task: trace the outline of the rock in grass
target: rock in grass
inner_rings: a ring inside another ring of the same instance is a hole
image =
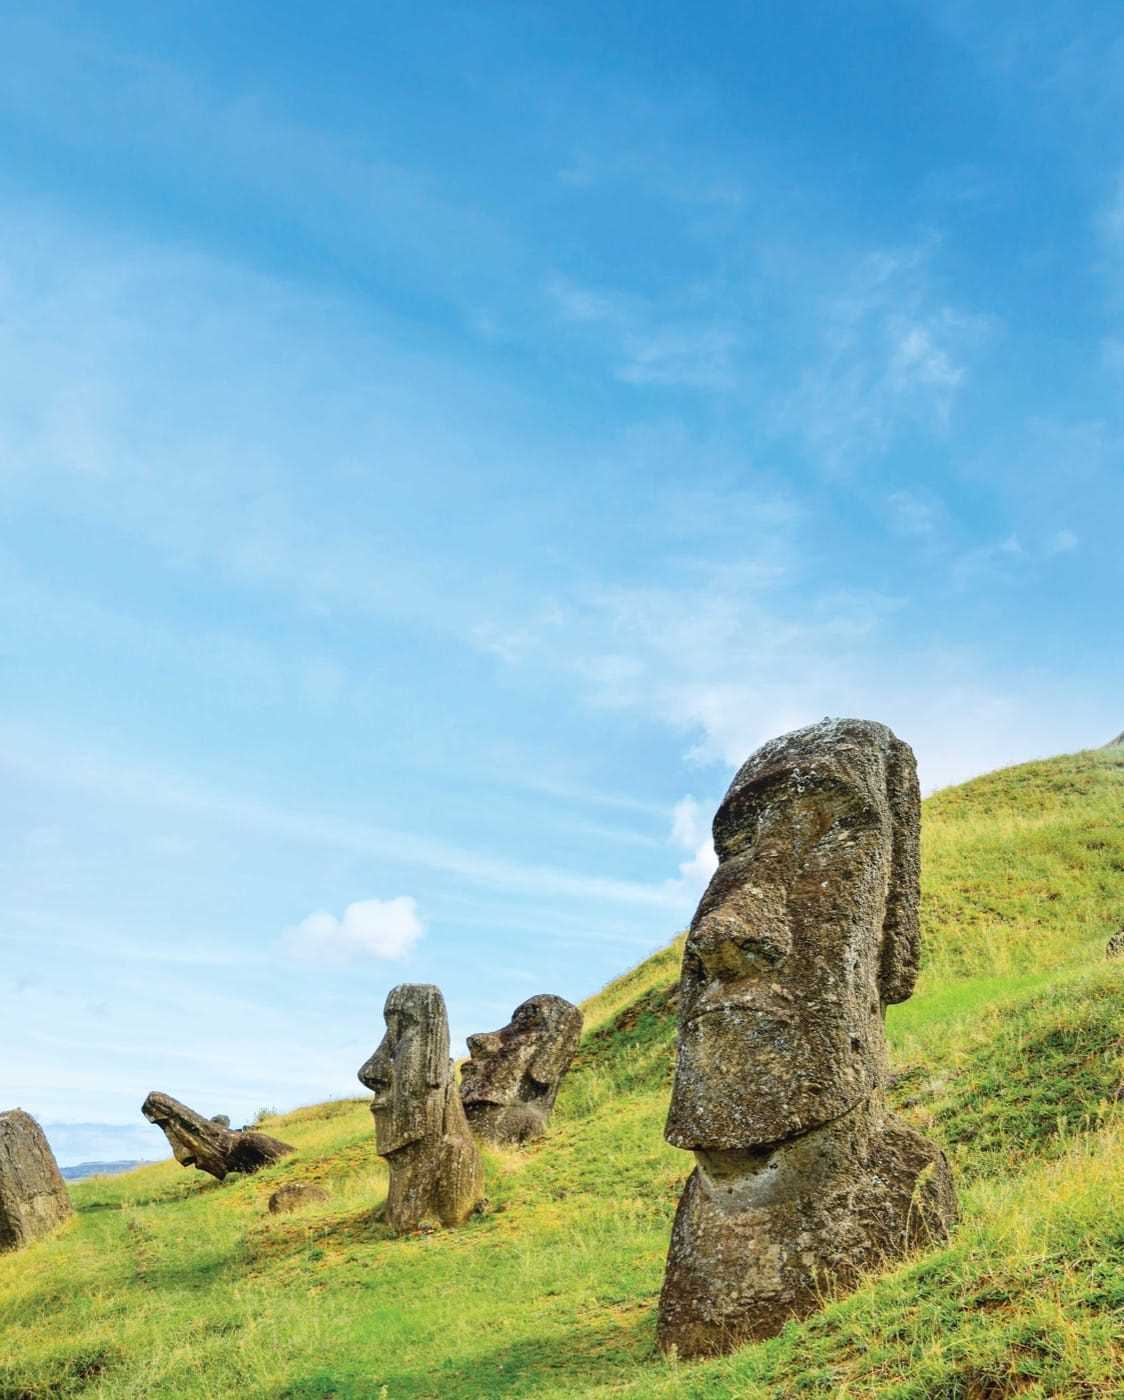
[[[1107,942],[1105,952],[1105,956],[1110,959],[1124,957],[1124,928],[1111,935]]]
[[[945,1237],[957,1214],[950,1172],[942,1152],[886,1109],[885,1006],[911,996],[919,962],[919,796],[913,752],[880,723],[838,719],[766,743],[738,772],[714,819],[714,841],[720,863],[689,928],[682,966],[676,1072],[666,1133],[668,1143],[694,1152],[696,1164],[677,1209],[660,1303],[658,1333],[662,1348],[687,1358],[728,1352],[744,1341],[775,1335],[788,1320],[816,1311],[830,1291],[853,1285],[864,1271],[896,1259],[917,1243]]]
[[[230,1172],[250,1174],[297,1150],[290,1145],[256,1130],[231,1130],[205,1118],[170,1096],[152,1091],[145,1100],[141,1110],[144,1116],[162,1129],[178,1162],[185,1167],[195,1167],[221,1180]]]
[[[501,1144],[526,1142],[543,1135],[562,1080],[576,1053],[582,1030],[582,1015],[578,1008],[559,996],[543,994],[530,998],[516,1008],[508,1025],[497,1031],[474,1034],[466,1038],[471,1058],[462,1065],[460,1094],[470,1126],[477,1136]]]
[[[329,1193],[322,1187],[312,1183],[295,1182],[282,1186],[268,1198],[268,1211],[273,1214],[293,1212],[309,1205],[325,1202],[329,1200]]]
[[[358,1072],[359,1081],[374,1093],[372,1104],[377,1152],[386,1159],[390,1173],[385,1218],[396,1234],[408,1233],[435,1219],[447,1227],[463,1222],[483,1198],[483,1172],[479,1153],[468,1127],[449,1056],[449,1035],[445,1003],[438,988],[427,984],[403,984],[391,989],[384,1007],[386,1034],[376,1051]]]
[[[67,1189],[47,1140],[40,1126],[29,1114],[18,1108],[0,1114],[0,1251],[19,1249],[46,1235],[70,1216],[72,1209]]]

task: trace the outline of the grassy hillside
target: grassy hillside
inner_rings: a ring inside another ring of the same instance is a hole
[[[372,1216],[386,1189],[365,1103],[357,1100],[312,1107],[269,1122],[299,1153],[260,1176],[217,1183],[169,1163],[73,1187],[78,1218],[57,1237],[0,1262],[0,1400],[46,1396],[322,1397],[829,1396],[995,1400],[998,1396],[1119,1396],[1124,1389],[1124,961],[1105,962],[1104,940],[1124,923],[1124,748],[1023,765],[935,795],[924,806],[926,963],[916,997],[890,1013],[898,1109],[946,1146],[956,1166],[965,1218],[949,1247],[919,1256],[773,1339],[716,1362],[676,1366],[654,1352],[654,1312],[671,1218],[690,1158],[662,1143],[673,1042],[678,940],[590,1000],[581,1056],[563,1088],[550,1137],[531,1152],[486,1153],[488,1205],[462,1229],[397,1240]],[[314,1179],[330,1187],[330,1201],[297,1216],[269,1217],[264,1202],[280,1181]]]

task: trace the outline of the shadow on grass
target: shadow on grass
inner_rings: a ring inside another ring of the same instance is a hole
[[[381,1202],[375,1207],[364,1207],[349,1214],[333,1217],[320,1215],[308,1216],[297,1214],[278,1216],[266,1216],[254,1224],[247,1233],[246,1242],[249,1263],[253,1265],[276,1261],[305,1253],[310,1246],[326,1246],[345,1247],[376,1244],[395,1239],[394,1232],[382,1221]]]
[[[324,1368],[285,1387],[278,1393],[283,1400],[379,1400],[383,1397],[407,1400],[478,1400],[482,1397],[521,1397],[586,1394],[596,1386],[618,1384],[636,1377],[641,1367],[657,1365],[654,1308],[646,1302],[616,1322],[577,1327],[538,1339],[526,1339],[436,1364],[407,1369],[382,1368],[373,1363],[368,1374],[360,1375],[351,1369]]]

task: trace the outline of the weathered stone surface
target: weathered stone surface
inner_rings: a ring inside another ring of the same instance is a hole
[[[268,1201],[268,1209],[270,1213],[286,1213],[296,1211],[308,1205],[329,1201],[329,1192],[321,1186],[311,1183],[288,1183],[272,1193]]]
[[[714,839],[720,863],[691,924],[683,959],[676,1072],[666,1134],[669,1143],[695,1152],[696,1165],[678,1206],[660,1303],[659,1344],[685,1357],[715,1354],[778,1332],[787,1320],[816,1310],[829,1291],[849,1286],[862,1271],[899,1257],[918,1242],[945,1237],[957,1213],[948,1165],[940,1150],[886,1110],[885,1006],[911,995],[919,960],[919,796],[913,752],[882,724],[835,719],[766,743],[738,772],[714,820]]]
[[[1106,957],[1111,959],[1120,957],[1124,957],[1124,927],[1110,936],[1106,944],[1106,948],[1105,953]]]
[[[462,1222],[483,1198],[483,1173],[479,1153],[469,1129],[454,1080],[445,1003],[439,989],[428,984],[401,984],[390,991],[384,1007],[386,1033],[378,1048],[358,1072],[359,1081],[371,1090],[377,1152],[386,1159],[390,1175],[385,1219],[397,1233],[406,1233],[433,1219],[448,1227]]]
[[[290,1145],[254,1129],[232,1130],[200,1115],[168,1095],[152,1091],[141,1106],[143,1115],[163,1130],[177,1161],[185,1167],[195,1167],[221,1180],[230,1172],[250,1174],[297,1150]]]
[[[522,1143],[540,1136],[545,1130],[560,1084],[575,1055],[583,1028],[580,1009],[561,997],[545,994],[525,1000],[514,1012],[509,1024],[497,1031],[471,1035],[466,1039],[471,1058],[461,1066],[461,1099],[473,1133],[496,1143]]]
[[[22,1248],[47,1234],[71,1215],[72,1209],[67,1189],[47,1140],[40,1126],[29,1114],[18,1108],[0,1114],[0,1252]]]

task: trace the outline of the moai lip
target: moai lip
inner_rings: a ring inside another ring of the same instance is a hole
[[[434,1219],[447,1227],[461,1223],[483,1199],[483,1170],[478,1150],[471,1135],[455,1085],[445,1004],[439,989],[429,984],[401,984],[390,991],[384,1009],[386,1032],[380,1045],[358,1072],[359,1081],[371,1091],[377,1152],[386,1159],[390,1174],[385,1218],[397,1234],[407,1233]]]
[[[919,793],[913,752],[883,725],[859,720],[828,720],[766,743],[737,773],[713,821],[719,865],[692,921],[683,957],[676,1069],[666,1133],[667,1142],[695,1153],[696,1165],[678,1205],[660,1303],[659,1344],[683,1357],[718,1354],[778,1332],[787,1320],[819,1309],[826,1294],[851,1285],[864,1270],[899,1257],[922,1241],[945,1238],[957,1214],[948,1163],[937,1148],[886,1110],[885,1007],[911,995],[919,962]]]
[[[581,1010],[561,997],[542,993],[518,1005],[508,1025],[497,1031],[475,1034],[466,1038],[471,1058],[461,1065],[461,1099],[471,1128],[477,1136],[499,1144],[521,1144],[541,1136],[547,1126],[561,1082],[576,1053],[582,1030]]]
[[[184,1167],[194,1167],[220,1180],[231,1172],[250,1174],[270,1165],[296,1149],[290,1145],[254,1129],[232,1130],[204,1117],[168,1095],[154,1091],[147,1096],[142,1107],[144,1117],[162,1129],[177,1161]]]
[[[23,1248],[48,1234],[72,1215],[72,1209],[67,1189],[42,1128],[29,1114],[18,1108],[0,1114],[0,1252]]]

